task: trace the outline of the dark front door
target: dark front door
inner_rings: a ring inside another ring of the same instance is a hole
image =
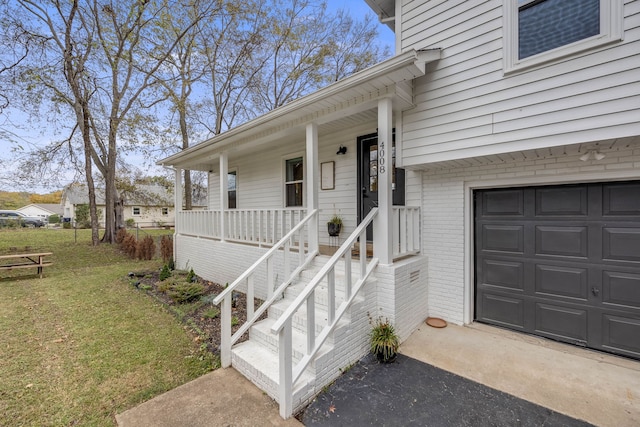
[[[360,190],[360,196],[358,202],[358,224],[370,213],[371,209],[378,206],[378,140],[377,133],[364,136],[358,137],[358,183]],[[395,133],[392,142],[393,157],[394,161],[392,167],[393,179],[392,183],[393,195],[393,205],[405,205],[405,170],[400,168],[395,168]],[[374,238],[371,225],[367,230],[367,240],[370,241]]]
[[[570,185],[482,190],[475,192],[475,240],[476,320],[583,346],[640,359],[640,182],[614,182]]]

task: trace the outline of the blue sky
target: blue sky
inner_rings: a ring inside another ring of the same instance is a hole
[[[380,23],[364,0],[326,0],[330,10],[345,9],[350,15],[356,19],[360,19],[366,14],[373,15],[373,20],[378,26],[378,31],[380,43],[388,45],[391,51],[394,52],[394,34],[387,26]],[[27,147],[34,145],[39,145],[47,142],[52,135],[44,137],[35,133],[31,134],[27,132],[16,130],[18,139],[22,141],[21,144]],[[6,188],[7,178],[11,173],[11,164],[6,163],[2,166],[9,166],[8,170],[0,171],[0,189],[12,191],[19,189],[15,188]],[[8,142],[0,140],[0,160],[6,160],[11,146],[7,146]],[[49,188],[44,186],[41,188],[34,188],[31,190],[43,193],[57,188]]]
[[[327,2],[329,9],[346,9],[352,17],[357,18],[367,14],[374,15],[373,11],[364,0],[327,0]],[[381,42],[388,44],[393,52],[394,44],[394,34],[388,26],[380,23],[376,17],[374,21],[378,23],[378,31]]]

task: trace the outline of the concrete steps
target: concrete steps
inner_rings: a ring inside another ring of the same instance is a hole
[[[232,349],[231,362],[233,367],[273,398],[279,401],[279,377],[278,336],[271,333],[271,328],[329,259],[325,256],[318,256],[300,275],[286,291],[283,299],[273,304],[269,309],[267,318],[253,325],[249,331],[249,340],[236,345]],[[350,348],[354,333],[362,335],[362,319],[366,314],[366,297],[361,293],[355,299],[345,314],[340,320],[319,351],[294,385],[293,396],[294,407],[299,408],[312,399],[319,391],[339,374],[340,370],[361,357],[360,343],[354,354]],[[307,307],[304,303],[292,317],[292,356],[294,367],[300,362],[307,352]],[[315,335],[318,336],[328,323],[327,307],[328,294],[326,280],[315,289]],[[336,265],[335,274],[336,295],[335,300],[336,309],[345,301],[344,284],[344,259]],[[352,262],[353,282],[358,281],[359,263]],[[358,326],[354,327],[352,320],[354,314],[358,320]],[[361,343],[362,336],[353,342]]]

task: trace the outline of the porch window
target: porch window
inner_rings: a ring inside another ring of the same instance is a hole
[[[237,209],[237,171],[229,171],[227,180],[228,194],[228,209]]]
[[[303,198],[304,184],[303,179],[304,175],[303,170],[303,158],[301,157],[286,160],[285,165],[285,207],[294,207],[303,206]]]
[[[132,207],[132,215],[135,216],[140,216],[141,212],[141,208],[139,207]]]
[[[621,0],[505,0],[505,65],[506,71],[538,64],[596,47],[621,38],[622,18]]]

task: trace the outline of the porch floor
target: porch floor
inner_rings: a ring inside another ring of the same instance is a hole
[[[319,249],[320,255],[330,256],[334,255],[337,250],[339,249],[340,245],[332,246],[334,245],[319,245]],[[367,257],[369,258],[373,256],[373,247],[372,243],[367,243]],[[352,257],[356,259],[359,255],[359,247],[353,247],[352,250]]]

